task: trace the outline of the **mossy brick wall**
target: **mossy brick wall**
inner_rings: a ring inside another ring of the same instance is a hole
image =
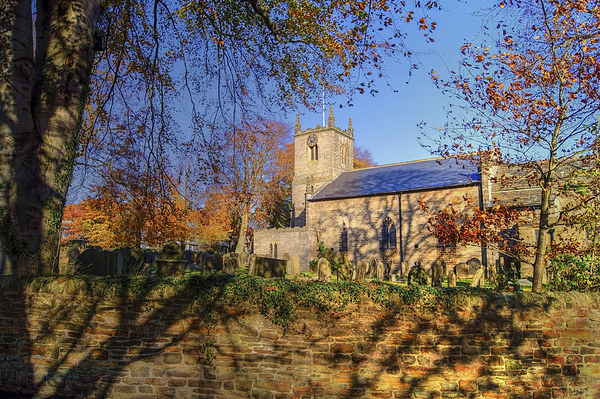
[[[192,301],[191,287],[169,288],[158,291],[136,291],[127,286],[91,286],[66,278],[26,280],[0,278],[0,392],[83,397],[135,398],[173,397],[216,398],[247,397],[270,398],[350,397],[381,398],[427,397],[520,398],[600,398],[600,294],[482,294],[457,296],[451,305],[428,306],[426,301],[415,307],[403,305],[385,309],[368,299],[337,313],[324,315],[313,309],[300,309],[291,330],[286,334],[251,306],[224,304],[214,300],[220,293]]]

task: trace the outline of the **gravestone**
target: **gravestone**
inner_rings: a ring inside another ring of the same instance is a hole
[[[456,275],[453,270],[450,270],[448,273],[448,287],[456,287],[457,285],[457,280]]]
[[[367,276],[366,278],[370,279],[376,276],[377,266],[377,260],[374,258],[373,258],[369,261],[366,275]]]
[[[376,268],[376,279],[381,282],[384,281],[385,269],[385,265],[382,263],[384,262],[378,262]]]
[[[300,261],[299,256],[294,254],[291,258],[291,260],[287,262],[288,267],[287,270],[287,274],[292,275],[297,275],[300,271]]]
[[[402,261],[401,264],[401,275],[403,276],[407,276],[409,269],[408,262],[406,261]]]
[[[434,261],[431,268],[432,276],[432,286],[435,287],[442,287],[444,275],[445,266],[445,262],[442,260],[437,259],[439,260]]]
[[[149,249],[145,249],[147,250],[144,250],[144,264],[147,266],[149,266],[155,263],[157,257],[157,253]]]
[[[259,276],[265,278],[274,278],[278,277],[283,278],[285,277],[287,261],[281,259],[277,259],[257,256],[255,259],[255,264],[253,270],[253,276]]]
[[[164,245],[157,257],[156,264],[157,275],[161,277],[175,275],[181,275],[185,272],[187,263],[185,259],[183,250],[179,244],[175,242],[171,242]]]
[[[455,267],[455,271],[457,279],[463,279],[468,277],[469,273],[469,268],[467,264],[463,262],[459,262]]]
[[[482,265],[480,260],[477,258],[471,258],[466,262],[468,266],[469,274],[468,278],[469,277],[471,277],[475,275],[475,274]]]
[[[95,247],[90,247],[82,251],[76,259],[77,270],[84,274],[97,275],[103,276],[108,275],[107,264],[107,251],[103,251]]]
[[[318,279],[322,281],[329,281],[331,276],[331,268],[330,264],[328,260],[324,258],[320,258],[319,257],[317,266],[318,274]]]
[[[347,260],[345,261],[339,265],[337,272],[338,277],[338,281],[350,281],[352,280],[353,268],[352,264],[348,261]]]
[[[68,271],[72,272],[76,272],[77,270],[77,258],[80,254],[81,253],[78,247],[76,246],[70,246],[67,251],[67,267]]]
[[[483,268],[479,268],[476,272],[470,285],[472,287],[484,287],[485,283],[484,271]]]
[[[423,267],[421,266],[421,262],[417,262],[411,269],[408,274],[408,280],[407,284],[410,286],[415,285],[428,285],[428,277],[427,273]]]
[[[238,259],[238,267],[242,268],[243,267],[248,267],[249,258],[249,254],[247,252],[243,252],[239,254]]]
[[[203,255],[203,261],[205,266],[205,270],[210,270],[219,271],[223,270],[223,258],[220,254],[209,251]]]
[[[248,271],[250,276],[253,276],[255,268],[257,255],[255,254],[251,254],[248,259]]]
[[[230,255],[232,254],[226,254],[223,258],[223,269],[224,273],[232,275],[234,275],[238,264],[237,257],[233,256]]]
[[[364,281],[367,270],[367,263],[363,261],[359,261],[357,265],[357,267],[356,280],[360,282]]]
[[[184,253],[184,258],[186,261],[188,265],[194,263],[194,252],[190,250],[185,250]]]
[[[113,269],[116,274],[139,274],[143,270],[144,264],[144,255],[141,251],[128,248],[119,248],[119,249],[112,251],[110,255],[114,264]]]

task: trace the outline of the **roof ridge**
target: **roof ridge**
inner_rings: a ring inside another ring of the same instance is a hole
[[[375,165],[373,166],[354,169],[348,170],[344,172],[351,172],[365,170],[380,168],[399,165],[410,164],[428,161],[441,160],[452,158],[457,158],[455,157],[436,157],[432,158],[429,158],[416,160],[399,162],[395,163],[380,165]]]

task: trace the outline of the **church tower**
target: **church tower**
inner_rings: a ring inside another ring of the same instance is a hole
[[[342,130],[335,126],[332,106],[330,109],[327,125],[322,127],[318,125],[313,129],[301,130],[298,114],[296,118],[294,140],[294,175],[292,185],[292,201],[293,205],[292,218],[292,227],[303,227],[307,225],[306,214],[306,204],[309,199],[330,182],[344,172],[353,168],[354,143],[352,121],[350,117],[348,130]]]

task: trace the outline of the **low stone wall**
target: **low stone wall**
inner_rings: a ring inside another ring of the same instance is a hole
[[[127,280],[115,285],[94,285],[70,278],[24,280],[2,277],[0,283],[0,393],[118,398],[190,397],[199,398],[257,397],[262,398],[348,397],[383,398],[419,397],[554,398],[600,398],[600,294],[495,294],[459,295],[448,304],[429,305],[425,298],[416,306],[399,305],[385,308],[368,299],[326,316],[314,309],[299,309],[298,318],[286,335],[250,304],[233,305],[214,300],[219,293],[204,299],[192,299],[198,286],[146,287]]]

